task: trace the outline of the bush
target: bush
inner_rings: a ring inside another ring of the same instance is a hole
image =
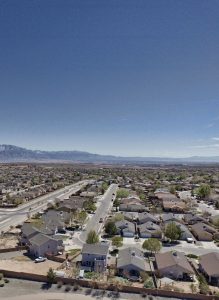
[[[68,284],[65,288],[65,292],[69,292],[71,290],[71,286],[69,285]]]
[[[60,282],[57,282],[57,288],[59,288],[59,289],[63,286],[63,282],[62,281],[58,281]]]
[[[0,283],[0,287],[4,287],[4,283],[5,284],[3,280],[1,280]]]
[[[146,288],[154,288],[153,280],[150,278],[149,279],[145,281],[144,286]]]
[[[75,291],[77,291],[79,288],[78,284],[75,283],[73,289]]]
[[[188,254],[187,257],[190,258],[194,259],[198,259],[198,256],[194,254]]]
[[[112,245],[118,247],[122,247],[123,243],[123,237],[116,237],[118,236],[112,238]]]

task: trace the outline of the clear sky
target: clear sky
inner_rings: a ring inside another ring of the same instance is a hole
[[[98,153],[137,156],[177,156],[200,155],[219,155],[219,0],[68,0],[0,0],[0,143],[17,145],[33,149],[52,150],[83,150]]]

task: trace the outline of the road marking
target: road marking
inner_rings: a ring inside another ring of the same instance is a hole
[[[1,221],[0,224],[6,223],[7,222],[11,220],[11,218],[8,218],[8,219]]]

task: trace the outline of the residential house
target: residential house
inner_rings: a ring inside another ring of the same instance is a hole
[[[149,210],[145,205],[139,204],[121,204],[119,205],[119,209],[120,211],[135,212],[142,212],[149,211]]]
[[[175,200],[164,199],[162,203],[164,211],[170,212],[174,212],[181,213],[185,212],[186,208],[186,204],[185,202],[180,200],[177,198],[176,202]]]
[[[163,223],[165,223],[171,221],[178,221],[179,219],[176,215],[170,212],[171,213],[166,213],[162,214],[161,219]]]
[[[42,220],[44,221],[45,227],[53,231],[53,234],[55,234],[64,230],[67,223],[68,224],[70,218],[70,214],[64,211],[49,210],[44,214],[42,216]]]
[[[29,247],[29,253],[34,256],[37,257],[42,256],[46,256],[46,254],[57,255],[59,251],[63,251],[64,250],[63,241],[59,239],[56,239],[52,237],[45,235],[41,233],[38,233],[29,239],[28,245]]]
[[[115,224],[115,225],[117,228],[117,234],[121,234],[124,237],[134,237],[136,231],[135,226],[136,225],[130,222],[125,220],[120,220],[122,221],[117,221]]]
[[[161,221],[158,218],[147,212],[141,212],[143,213],[139,213],[138,216],[138,222],[139,224],[143,224],[149,222],[158,223]]]
[[[141,272],[151,271],[151,269],[148,261],[145,260],[143,252],[139,249],[134,247],[130,247],[119,251],[118,257],[117,260],[117,268],[118,274],[128,278],[131,279],[135,279],[139,278]]]
[[[202,272],[205,276],[206,277],[208,282],[213,285],[219,286],[219,253],[217,252],[213,252],[200,256],[199,266],[200,272]]]
[[[130,222],[137,221],[138,217],[138,213],[136,212],[124,212],[122,213],[123,215],[125,220],[130,221]]]
[[[185,223],[189,225],[193,225],[199,222],[201,222],[205,223],[206,221],[203,217],[193,214],[189,213],[184,215],[184,219]]]
[[[106,271],[108,260],[109,245],[107,244],[95,243],[97,244],[85,244],[83,245],[82,254],[82,260],[81,262],[82,268],[88,270],[100,273]]]
[[[58,210],[61,211],[69,212],[79,211],[83,209],[84,202],[87,201],[87,198],[78,196],[72,196],[68,199],[62,200],[58,202]]]
[[[39,229],[36,228],[32,225],[34,224],[28,223],[24,223],[21,229],[20,243],[23,245],[26,245],[29,241],[29,239],[33,237],[35,235],[39,233]]]
[[[155,254],[155,263],[158,276],[163,277],[169,277],[169,278],[178,280],[179,279],[185,279],[189,276],[194,274],[194,272],[192,268],[185,255],[181,252],[176,251],[178,252],[168,252]]]
[[[150,221],[147,222],[143,224],[139,225],[138,226],[138,232],[140,237],[143,238],[162,238],[162,233],[161,229],[159,225]]]
[[[136,205],[141,205],[143,202],[140,198],[132,196],[127,198],[123,198],[120,200],[120,204],[133,205],[133,204]]]
[[[211,226],[201,222],[200,222],[191,226],[191,230],[194,235],[198,240],[203,241],[212,241],[213,239],[217,239],[219,238],[219,234],[217,230]]]

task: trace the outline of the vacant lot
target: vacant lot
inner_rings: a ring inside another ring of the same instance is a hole
[[[36,263],[29,258],[23,255],[19,255],[21,256],[17,256],[10,259],[6,259],[0,260],[0,269],[7,270],[9,270],[19,272],[23,272],[39,274],[46,275],[50,267],[54,269],[57,269],[60,265],[60,263],[55,262],[48,260],[44,262],[40,263]]]

